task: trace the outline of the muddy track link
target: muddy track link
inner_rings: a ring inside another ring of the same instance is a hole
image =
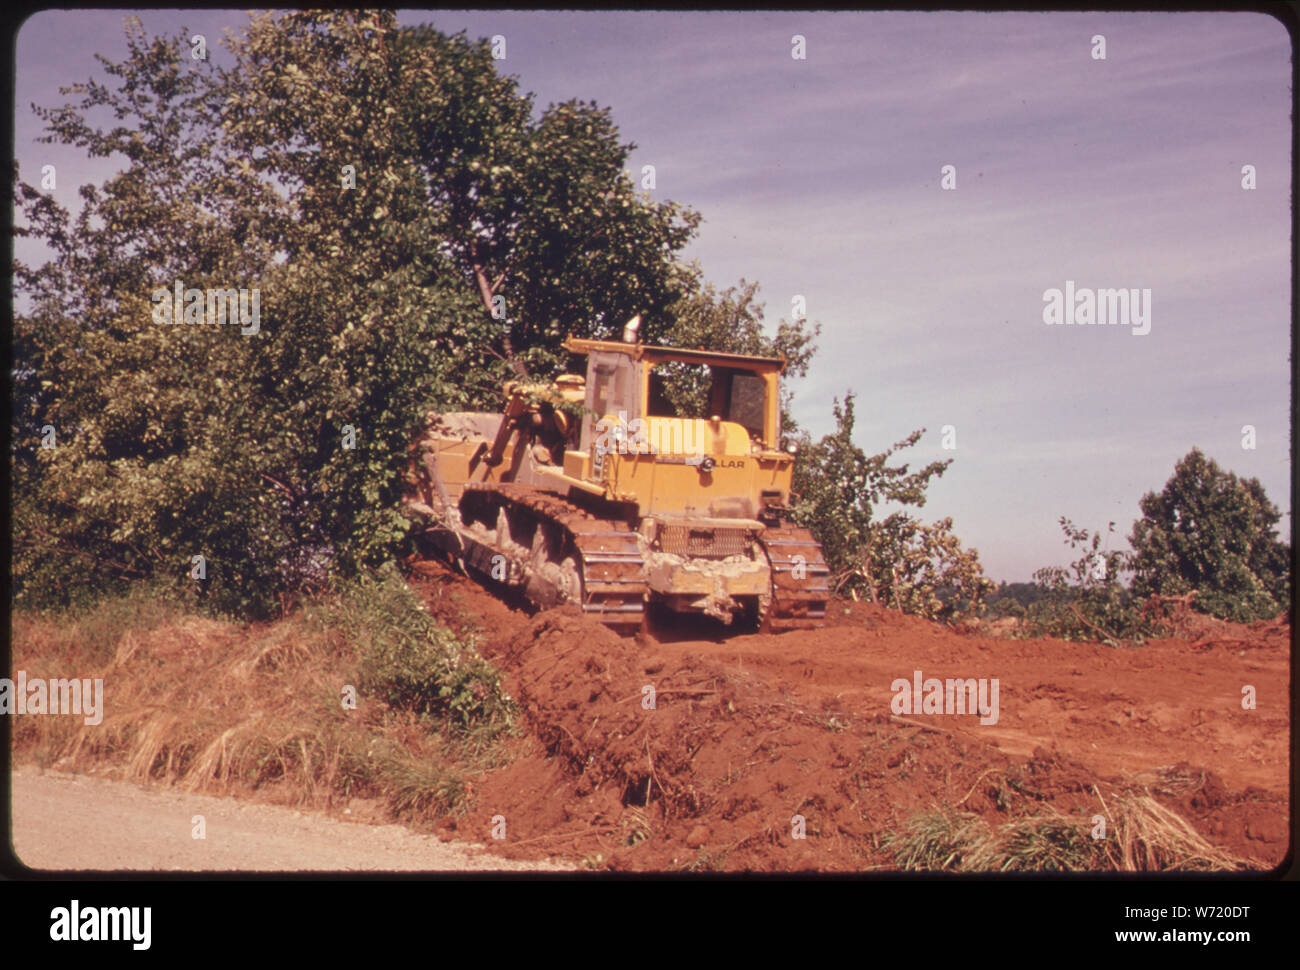
[[[823,558],[821,546],[808,530],[788,525],[768,528],[759,539],[767,554],[772,570],[773,601],[768,611],[766,626],[773,632],[821,627],[824,622],[826,605],[830,594],[828,582],[829,571]]]
[[[524,486],[497,484],[485,486],[470,484],[462,498],[462,508],[479,503],[506,509],[507,515],[518,521],[522,517],[530,518],[540,527],[558,529],[563,537],[564,552],[574,554],[579,562],[583,593],[581,607],[584,612],[621,633],[634,633],[642,628],[645,612],[646,589],[640,536],[625,523],[597,517],[564,499]],[[545,609],[566,599],[552,584],[539,575],[516,569],[508,579],[523,586],[524,595],[537,606]]]

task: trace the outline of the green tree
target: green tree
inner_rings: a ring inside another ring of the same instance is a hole
[[[188,60],[185,39],[148,38],[136,20],[127,22],[128,59],[119,65],[100,59],[113,84],[85,83],[63,90],[81,99],[60,109],[35,109],[46,123],[46,141],[77,145],[91,157],[120,156],[125,167],[101,186],[83,185],[77,217],[25,182],[15,184],[15,205],[28,222],[14,231],[44,241],[52,256],[39,268],[15,262],[16,293],[27,306],[15,315],[11,456],[14,494],[14,591],[16,598],[60,602],[146,577],[187,578],[195,555],[205,556],[208,579],[194,587],[233,607],[247,591],[276,590],[288,548],[279,510],[259,474],[257,456],[240,432],[260,416],[243,389],[259,361],[256,342],[231,336],[229,327],[162,327],[152,323],[152,291],[182,278],[187,287],[242,285],[266,273],[273,256],[255,229],[260,215],[276,201],[250,174],[221,165],[219,104],[206,65]],[[107,129],[92,128],[85,117],[108,110],[119,124]]]
[[[1134,550],[1133,591],[1139,595],[1182,595],[1195,591],[1193,606],[1218,618],[1244,622],[1271,617],[1289,608],[1289,547],[1278,539],[1274,530],[1281,517],[1257,479],[1240,479],[1194,448],[1175,465],[1175,471],[1160,493],[1147,493],[1140,501],[1142,516],[1133,526],[1130,542]]]
[[[963,549],[948,518],[926,525],[905,511],[897,511],[877,521],[874,511],[882,502],[924,507],[928,483],[945,472],[952,460],[935,461],[913,472],[906,463],[889,465],[895,453],[916,444],[925,429],[917,430],[882,453],[869,456],[853,442],[854,396],[850,391],[843,402],[834,401],[835,430],[813,444],[805,434],[795,470],[794,489],[798,496],[793,516],[820,540],[831,575],[831,586],[837,593],[864,598],[930,618],[949,619],[963,612],[976,612],[991,583],[985,578],[975,549]]]
[[[804,319],[779,322],[773,337],[766,334],[763,305],[757,298],[760,284],[741,279],[737,285],[721,291],[704,281],[698,265],[689,266],[685,294],[669,308],[661,339],[666,345],[763,356],[785,356],[788,363],[782,379],[782,430],[785,437],[796,437],[798,429],[790,413],[792,393],[789,387],[791,379],[806,376],[821,327]],[[706,406],[709,383],[698,368],[679,366],[668,376],[665,393],[682,414],[701,414]]]
[[[365,254],[358,276],[367,283],[404,266],[418,282],[450,273],[477,296],[492,327],[491,349],[517,373],[552,368],[565,335],[610,336],[637,311],[658,320],[681,294],[685,279],[673,257],[694,234],[700,215],[670,202],[657,203],[636,192],[624,168],[634,144],[621,142],[608,109],[577,100],[547,107],[534,122],[533,95],[518,93],[516,79],[498,75],[488,42],[441,34],[428,26],[399,28],[392,12],[316,11],[253,18],[246,35],[232,45],[238,65],[223,75],[228,107],[224,121],[233,142],[256,170],[286,188],[295,206],[294,224],[286,234],[292,256],[304,249],[331,260]],[[340,190],[344,169],[351,172],[356,188]]]
[[[11,416],[16,598],[52,601],[150,576],[176,581],[224,611],[265,615],[288,593],[333,574],[350,575],[393,557],[410,527],[400,505],[407,445],[427,410],[498,406],[500,381],[514,372],[554,367],[564,335],[606,336],[636,311],[665,316],[693,280],[676,259],[699,216],[635,193],[623,169],[631,145],[620,144],[608,111],[578,101],[550,107],[533,120],[532,98],[498,75],[485,43],[397,25],[391,12],[341,11],[257,16],[228,44],[236,64],[227,70],[189,58],[188,33],[153,38],[131,22],[125,61],[100,60],[109,78],[63,89],[80,99],[57,109],[38,108],[50,141],[77,146],[90,157],[121,157],[123,168],[101,186],[84,186],[77,217],[17,177],[14,202],[25,223],[15,231],[42,241],[52,254],[42,266],[15,265],[14,399]],[[246,337],[233,327],[159,325],[152,295],[179,280],[188,288],[241,288],[260,295],[260,329]],[[207,560],[207,579],[189,580],[193,555]],[[46,425],[56,428],[57,448],[39,447]],[[104,129],[87,120],[98,114],[114,120]]]

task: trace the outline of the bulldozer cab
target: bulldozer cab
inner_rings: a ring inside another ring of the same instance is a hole
[[[785,359],[584,339],[570,338],[564,344],[571,353],[588,355],[585,412],[579,448],[589,453],[597,425],[604,416],[616,416],[628,425],[644,429],[647,419],[714,420],[731,423],[744,429],[752,445],[767,451],[779,447],[779,377],[786,365]],[[673,405],[668,391],[670,381],[690,376],[707,390],[697,402]]]

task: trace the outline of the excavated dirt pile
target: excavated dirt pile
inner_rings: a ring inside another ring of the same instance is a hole
[[[855,869],[870,865],[877,855],[872,842],[885,784],[892,785],[888,819],[924,806],[924,793],[936,783],[942,785],[968,753],[967,746],[946,735],[894,726],[885,714],[860,719],[834,703],[803,704],[796,697],[766,685],[757,675],[684,656],[666,658],[651,642],[622,639],[569,610],[547,612],[489,656],[507,670],[532,733],[560,771],[550,792],[540,786],[507,841],[551,851],[570,835],[570,846],[615,868]],[[486,781],[478,802],[484,816],[502,814],[510,824],[511,810],[494,807],[492,793],[504,798],[517,787],[511,775],[542,767],[525,758],[526,764]]]
[[[808,633],[662,642],[651,637],[621,638],[569,607],[529,618],[444,575],[429,604],[483,610],[492,628],[483,648],[520,704],[525,734],[511,764],[476,778],[470,814],[440,823],[448,834],[480,840],[509,857],[565,857],[596,868],[639,870],[855,871],[898,868],[897,840],[921,813],[943,812],[993,832],[1023,819],[1066,819],[1081,832],[1100,813],[1131,835],[1153,825],[1204,839],[1222,865],[1268,868],[1280,863],[1288,847],[1286,686],[1289,626],[1276,624],[1237,629],[1223,642],[1164,641],[1128,650],[1058,642],[981,639],[873,607],[837,607],[838,625]],[[1000,723],[982,726],[977,715],[892,714],[890,684],[917,668],[938,677],[995,675],[1002,680]],[[1232,709],[1244,678],[1254,682],[1267,704],[1248,712]],[[1152,805],[1137,822],[1116,820],[1122,804]]]

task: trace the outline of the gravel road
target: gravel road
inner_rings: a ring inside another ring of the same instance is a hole
[[[136,784],[39,770],[32,766],[17,766],[12,777],[12,843],[18,858],[30,868],[42,870],[305,871],[563,871],[558,865],[502,859],[467,844],[447,843],[396,825],[371,825],[338,821],[319,814],[226,798],[141,787]],[[192,835],[195,815],[203,815],[207,837],[199,840]]]

